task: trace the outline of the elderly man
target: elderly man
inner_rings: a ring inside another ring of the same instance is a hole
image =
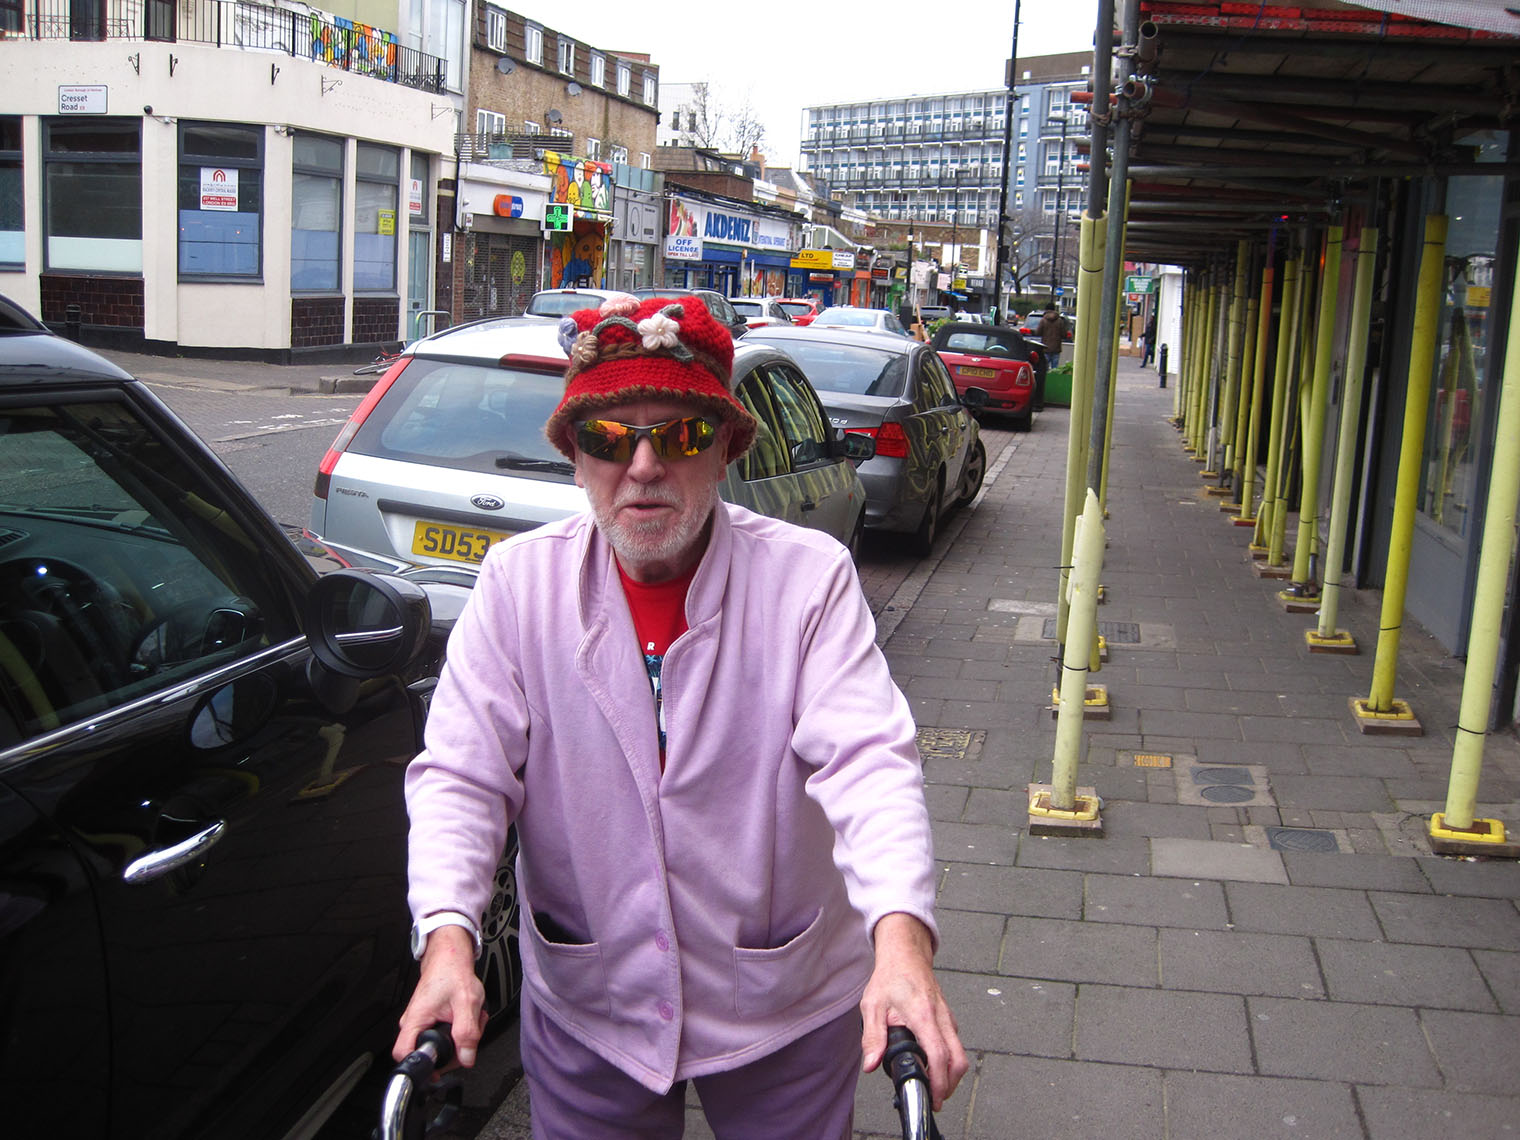
[[[561,322],[568,363],[564,398],[546,425],[550,440],[573,460],[591,511],[495,546],[452,638],[421,753],[408,770],[411,905],[422,972],[394,1048],[399,1059],[432,1021],[451,1021],[462,1064],[474,1064],[483,996],[472,970],[478,926],[508,825],[517,822],[524,975],[520,1031],[536,1138],[680,1137],[686,1081],[693,1083],[717,1137],[849,1138],[856,1076],[881,1062],[888,1024],[908,1024],[925,1048],[935,1103],[951,1094],[968,1064],[934,974],[933,863],[913,722],[882,658],[849,555],[835,540],[719,501],[725,467],[751,444],[757,424],[729,390],[733,341],[696,298],[609,301]]]

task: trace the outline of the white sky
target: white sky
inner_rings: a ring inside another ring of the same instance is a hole
[[[562,5],[538,0],[518,0],[513,9],[596,48],[648,53],[660,69],[662,83],[708,82],[725,106],[749,100],[766,125],[768,163],[797,166],[802,107],[836,102],[1001,87],[1012,40],[1015,0],[979,0],[939,7],[930,0],[823,0],[782,5],[691,4],[662,12],[629,4]],[[1097,0],[1020,0],[1020,57],[1091,50]]]

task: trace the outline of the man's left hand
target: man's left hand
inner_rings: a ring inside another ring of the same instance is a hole
[[[970,1067],[958,1035],[955,1019],[934,976],[932,967],[933,945],[929,929],[915,917],[902,913],[891,913],[878,920],[874,930],[875,966],[860,1003],[864,1022],[862,1039],[863,1071],[870,1072],[880,1064],[885,1051],[888,1026],[904,1025],[913,1031],[925,1053],[934,1109],[938,1111]]]

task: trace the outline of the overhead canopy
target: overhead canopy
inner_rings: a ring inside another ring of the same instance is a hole
[[[1125,251],[1130,259],[1187,264],[1201,262],[1274,225],[1326,219],[1342,205],[1366,195],[1378,179],[1503,171],[1503,150],[1491,145],[1520,101],[1520,38],[1495,32],[1431,23],[1331,0],[1308,4],[1201,2],[1144,4],[1139,72],[1150,91],[1133,87],[1140,106],[1130,153],[1131,199]]]

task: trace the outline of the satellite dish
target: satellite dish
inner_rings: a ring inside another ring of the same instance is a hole
[[[551,109],[546,112],[545,119],[552,124],[557,124],[561,122],[563,117],[560,111],[556,109]]]
[[[567,83],[566,91],[571,96],[576,96],[580,94],[582,90],[581,86],[576,81],[571,81]]]
[[[510,74],[515,68],[514,60],[504,56],[499,58],[496,65],[496,69],[503,74]]]

